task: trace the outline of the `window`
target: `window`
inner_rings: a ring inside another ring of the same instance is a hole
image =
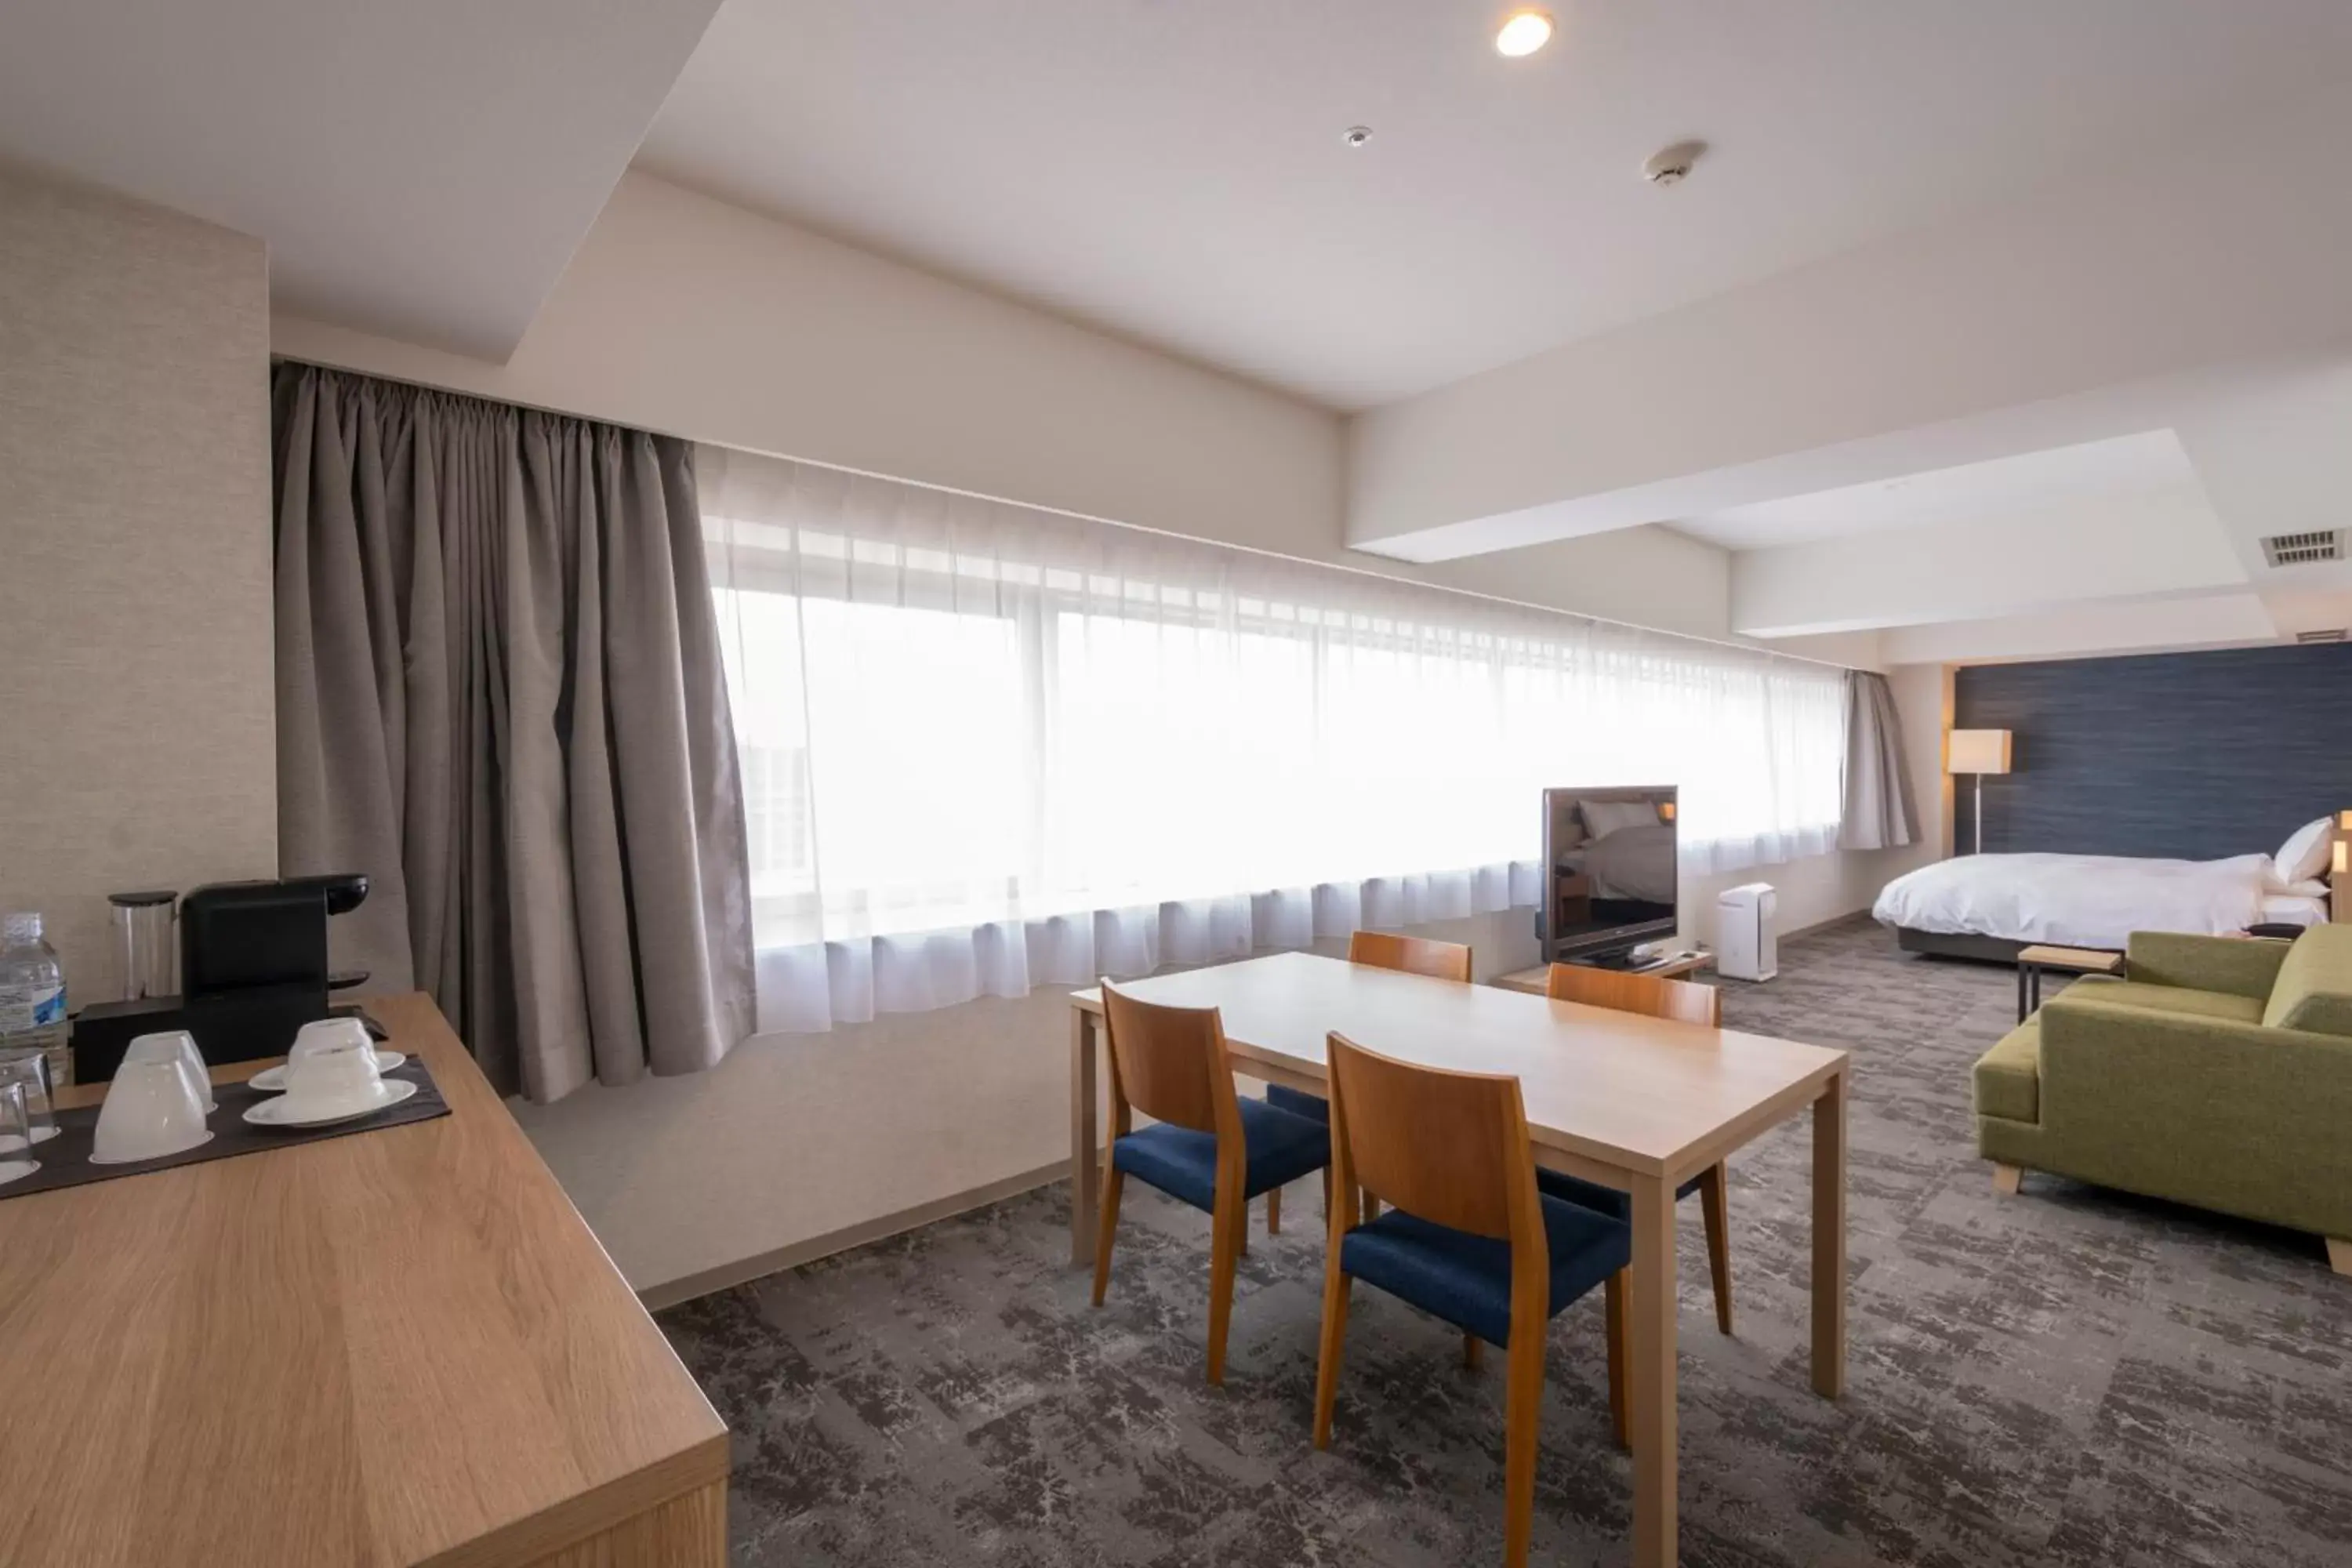
[[[1845,710],[1838,669],[797,465],[705,450],[703,501],[750,817],[757,943],[764,952],[883,942],[900,955],[951,950],[973,931],[1012,932],[1112,911],[1158,909],[1403,876],[1493,871],[1538,855],[1539,791],[1561,784],[1679,785],[1685,862],[1705,872],[1827,850],[1839,825]]]

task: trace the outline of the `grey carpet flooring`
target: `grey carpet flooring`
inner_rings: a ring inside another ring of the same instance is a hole
[[[1726,990],[1731,1026],[1851,1047],[1857,1060],[1850,1136],[1850,1392],[1832,1405],[1807,1385],[1810,1134],[1801,1121],[1758,1142],[1730,1164],[1737,1338],[1716,1331],[1695,1202],[1680,1215],[1682,1563],[1716,1568],[1896,1563],[1957,1568],[2342,1567],[2352,1561],[2352,1285],[2328,1273],[2317,1240],[2032,1174],[2022,1198],[1997,1198],[1971,1145],[1967,1068],[2010,1024],[2014,985],[2005,971],[1906,958],[1877,927],[1859,921],[1786,942],[1780,979]],[[1323,1250],[1318,1189],[1310,1180],[1290,1190],[1283,1235],[1255,1234],[1241,1275],[1225,1388],[1203,1383],[1207,1218],[1130,1183],[1108,1304],[1090,1310],[1087,1278],[1067,1266],[1067,1189],[1054,1187],[667,1311],[658,1320],[735,1433],[730,1523],[736,1562],[766,1564],[1467,1564],[1500,1560],[1502,1358],[1465,1372],[1453,1331],[1371,1289],[1357,1289],[1332,1449],[1309,1446]],[[1553,1324],[1534,1539],[1538,1562],[1615,1564],[1629,1559],[1630,1462],[1609,1442],[1599,1293]]]

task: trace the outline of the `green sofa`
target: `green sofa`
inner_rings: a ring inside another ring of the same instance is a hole
[[[1973,1069],[1979,1153],[1995,1163],[2000,1190],[2016,1193],[2022,1170],[2038,1170],[2322,1235],[2336,1273],[2352,1274],[2352,924],[2314,926],[2292,943],[2142,931],[2130,936],[2124,980],[2085,979],[2066,989],[1987,1052]]]

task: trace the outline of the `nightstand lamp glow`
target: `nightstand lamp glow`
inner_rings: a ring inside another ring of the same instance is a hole
[[[2011,732],[2005,730],[1952,730],[1948,736],[1946,771],[1952,775],[1975,774],[1974,830],[1971,851],[1982,852],[1982,778],[1987,774],[2006,774],[2011,771]]]

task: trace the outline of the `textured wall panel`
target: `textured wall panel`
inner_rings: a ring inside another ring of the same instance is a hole
[[[2205,858],[2274,850],[2297,826],[2333,811],[2352,808],[2352,645],[2257,648],[1974,667],[1957,672],[1957,727],[2010,729],[2014,736],[2011,774],[1984,780],[1985,849]],[[1957,848],[1970,847],[1972,784],[1957,779]]]
[[[266,253],[261,242],[162,210],[0,170],[0,905],[43,910],[64,957],[75,1005],[115,994],[105,892],[275,873],[276,834]]]

